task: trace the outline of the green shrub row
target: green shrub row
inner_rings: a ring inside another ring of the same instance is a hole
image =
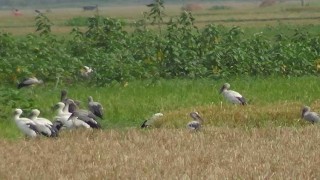
[[[59,38],[52,34],[50,29],[51,25],[50,21],[42,14],[36,20],[36,27],[39,34],[31,34],[24,38],[16,38],[9,34],[4,33],[0,34],[0,52],[1,62],[0,77],[2,81],[15,82],[24,77],[34,75],[46,81],[54,82],[60,80],[68,84],[79,80],[79,69],[84,65],[92,67],[95,71],[90,78],[90,82],[99,85],[106,85],[112,82],[123,82],[138,79],[163,78],[199,78],[203,77],[222,78],[242,75],[253,76],[267,76],[271,75],[290,76],[315,75],[320,63],[320,35],[311,35],[307,32],[298,29],[291,33],[285,34],[279,34],[273,38],[266,37],[263,32],[244,36],[243,30],[238,27],[229,28],[212,24],[200,29],[193,24],[195,20],[190,12],[184,12],[178,17],[173,18],[168,22],[162,22],[163,4],[153,4],[149,13],[145,13],[144,17],[133,24],[133,31],[124,31],[125,21],[106,17],[97,16],[88,19],[88,27],[84,33],[75,27],[68,38]],[[151,22],[156,26],[151,30],[148,25]]]

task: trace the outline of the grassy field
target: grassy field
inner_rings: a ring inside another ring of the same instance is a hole
[[[50,108],[59,101],[60,89],[67,89],[71,97],[75,99],[80,100],[82,104],[81,108],[86,108],[87,98],[90,94],[96,100],[104,105],[106,112],[106,118],[101,121],[105,129],[120,129],[134,127],[139,127],[143,120],[149,117],[156,112],[161,112],[166,115],[154,126],[161,128],[178,129],[184,129],[187,122],[191,120],[188,114],[192,111],[198,111],[206,121],[205,124],[209,126],[220,127],[236,127],[246,129],[264,127],[303,127],[309,124],[300,120],[301,109],[303,105],[310,105],[316,112],[320,107],[320,102],[317,95],[320,94],[319,77],[302,77],[298,78],[244,78],[224,80],[210,80],[206,79],[200,80],[167,80],[135,82],[130,82],[126,85],[118,84],[108,87],[85,87],[81,86],[77,87],[59,87],[55,90],[50,84],[34,88],[34,95],[31,89],[21,89],[19,96],[24,97],[31,96],[34,101],[32,108],[39,108],[43,116],[51,119],[56,115]],[[24,100],[19,105],[19,100],[11,107],[7,105],[2,107],[3,120],[0,124],[2,130],[0,136],[7,138],[16,138],[21,136],[11,119],[13,108],[22,107]],[[249,101],[249,105],[245,107],[233,106],[226,102],[218,92],[221,86],[226,80],[231,84],[231,88],[236,90],[243,94]]]

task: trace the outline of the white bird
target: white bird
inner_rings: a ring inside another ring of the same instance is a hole
[[[65,105],[63,102],[58,102],[54,107],[55,110],[56,108],[56,113],[57,113],[55,117],[54,118],[55,121],[60,122],[64,125],[62,126],[68,129],[72,129],[73,127],[73,122],[68,120],[71,115],[72,114],[68,112],[68,113],[63,112],[63,107],[64,109]]]
[[[239,93],[235,91],[231,90],[229,90],[230,86],[230,84],[229,83],[225,83],[220,90],[220,94],[221,92],[225,98],[230,102],[234,104],[238,104],[245,105],[247,104],[246,99]]]
[[[62,102],[58,102],[54,107],[55,110],[56,108],[57,116],[61,117],[65,117],[64,116],[68,118],[70,117],[72,113],[68,112],[67,113],[64,109],[66,105]]]
[[[302,109],[302,118],[309,122],[313,123],[311,124],[318,123],[320,122],[320,118],[319,114],[315,112],[311,112],[311,108],[308,106],[304,106]]]
[[[21,87],[25,87],[32,86],[37,84],[41,84],[44,82],[41,80],[39,80],[35,77],[29,77],[31,78],[26,78],[21,81],[18,85],[18,89],[23,88]]]
[[[37,135],[39,132],[37,131],[36,124],[31,120],[27,118],[20,117],[23,111],[20,109],[15,109],[14,114],[14,120],[17,126],[20,130],[23,133],[27,136],[33,138],[37,137]]]
[[[152,118],[146,120],[142,123],[141,128],[146,128],[151,127],[154,123],[156,121],[161,117],[164,115],[161,113],[157,113],[155,114],[151,117]]]
[[[86,78],[90,76],[89,75],[93,72],[93,69],[87,66],[83,66],[83,69],[79,70],[81,71],[81,75]]]
[[[191,130],[199,130],[203,122],[203,120],[200,116],[198,112],[191,112],[190,115],[194,120],[190,122],[187,124],[187,128]]]
[[[78,119],[78,117],[73,113],[68,119],[68,121],[71,121],[73,125],[73,128],[82,128],[80,127],[84,128],[88,128],[87,129],[91,128],[89,124],[82,120]]]
[[[57,137],[58,135],[58,129],[56,129],[53,125],[53,123],[49,120],[45,118],[43,118],[37,117],[40,115],[40,111],[37,109],[33,109],[31,112],[30,117],[29,117],[36,125],[37,130],[43,135],[49,137]]]
[[[103,116],[103,106],[98,102],[93,101],[93,100],[92,96],[89,96],[88,99],[88,107],[91,112],[95,115],[101,118],[102,120]]]

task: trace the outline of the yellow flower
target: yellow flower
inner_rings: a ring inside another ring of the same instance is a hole
[[[316,62],[316,70],[319,71],[320,69],[320,59],[318,59],[314,62]]]

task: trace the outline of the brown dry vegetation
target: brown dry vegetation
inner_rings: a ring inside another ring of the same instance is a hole
[[[318,126],[309,126],[301,129],[287,128],[266,128],[246,130],[235,128],[205,128],[195,134],[183,129],[156,129],[148,130],[128,129],[124,131],[112,130],[94,132],[90,131],[84,131],[64,132],[59,139],[51,139],[21,140],[13,142],[6,140],[0,140],[0,179],[7,179],[220,179],[224,178],[243,179],[311,179],[320,177],[318,166],[320,161],[318,148],[320,144],[320,130]]]
[[[190,119],[188,115],[191,111],[198,111],[205,120],[204,124],[209,126],[238,127],[266,127],[271,126],[275,127],[280,126],[302,126],[308,123],[300,120],[301,114],[301,110],[303,105],[299,102],[281,102],[272,104],[260,105],[255,105],[254,103],[260,103],[256,101],[251,104],[246,106],[237,106],[231,105],[222,100],[221,105],[200,106],[192,108],[181,108],[176,110],[170,111],[165,112],[165,116],[163,118],[156,122],[155,126],[165,128],[180,128],[185,126]],[[309,105],[314,109],[320,109],[320,101],[315,101]]]

